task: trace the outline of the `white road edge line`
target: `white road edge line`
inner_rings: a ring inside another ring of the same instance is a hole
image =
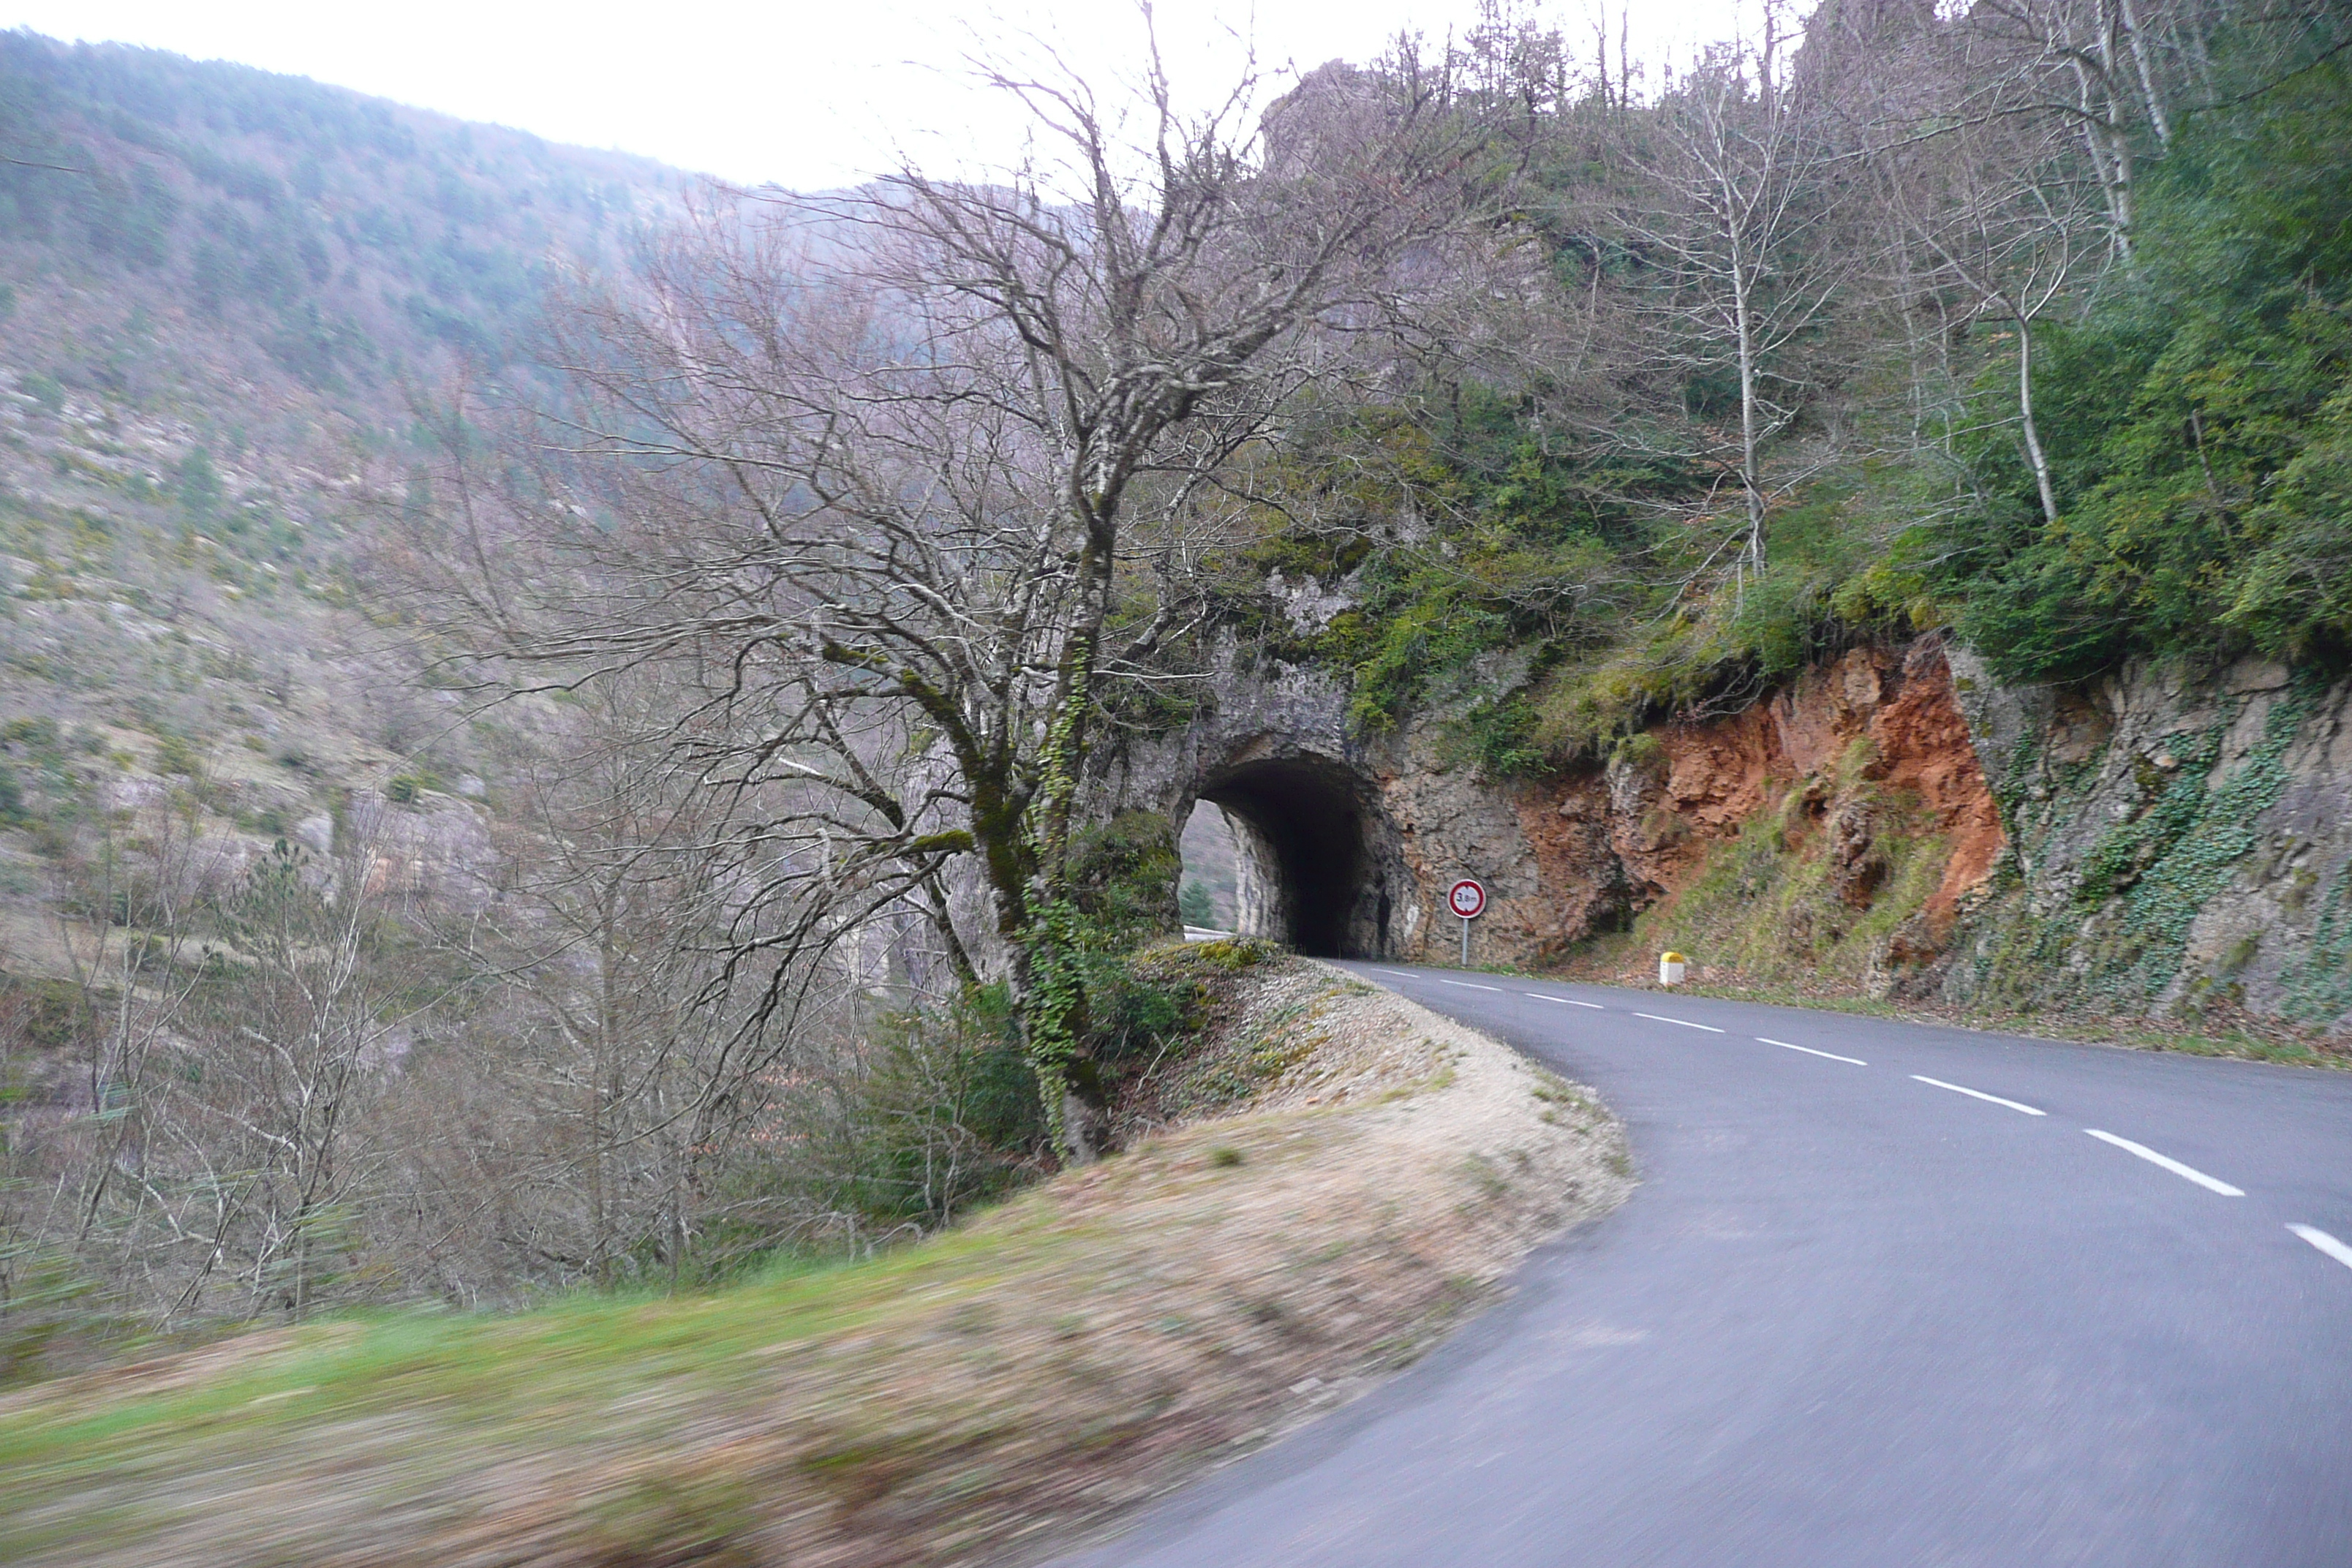
[[[2352,1268],[2352,1247],[2311,1226],[2290,1223],[2285,1227],[2324,1254],[2348,1268]]]
[[[1713,1026],[1684,1020],[1643,1013],[1636,1013],[1634,1016],[1654,1021],[1663,1022],[1717,1034],[1725,1034],[1726,1030]]]
[[[1759,1042],[1858,1066],[1868,1066],[1864,1060],[1766,1037],[1757,1037]]]
[[[1440,978],[1438,983],[1463,988],[1475,989],[1490,992],[1499,992],[1499,987]]]
[[[2041,1117],[2047,1114],[2042,1110],[2016,1101],[1921,1075],[1910,1075],[1916,1080],[1992,1103],[2003,1106],[2031,1116]]]
[[[2087,1134],[2111,1144],[2221,1195],[2236,1197],[2246,1195],[2242,1190],[2159,1153],[2143,1145],[2100,1130],[2085,1128]]]
[[[1570,998],[1554,996],[1544,994],[1533,993],[1521,993],[1528,997],[1596,1010],[1606,1010],[1602,1005]]]

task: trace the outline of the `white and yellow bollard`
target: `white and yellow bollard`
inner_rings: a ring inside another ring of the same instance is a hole
[[[1687,960],[1680,952],[1669,950],[1661,953],[1659,963],[1659,981],[1662,985],[1672,986],[1683,984],[1685,978]]]

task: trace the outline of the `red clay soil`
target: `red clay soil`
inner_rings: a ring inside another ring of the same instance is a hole
[[[1737,835],[1743,824],[1793,788],[1815,779],[1823,806],[1835,791],[1840,763],[1853,742],[1865,736],[1874,745],[1862,776],[1915,797],[1952,847],[1945,874],[1923,911],[1931,935],[1938,942],[1948,931],[1960,897],[1985,879],[2005,842],[1999,815],[1975,753],[1938,639],[1929,638],[1900,649],[1857,647],[1742,714],[1703,723],[1664,725],[1650,732],[1659,748],[1644,759],[1528,790],[1517,802],[1521,827],[1536,852],[1541,881],[1561,918],[1553,941],[1561,947],[1607,927],[1610,919],[1677,890],[1696,874],[1711,844]]]

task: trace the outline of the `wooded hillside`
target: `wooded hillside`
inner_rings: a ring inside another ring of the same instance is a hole
[[[1497,780],[1591,763],[1661,720],[1730,714],[1849,647],[1948,631],[2007,679],[2083,679],[2148,653],[2340,670],[2352,641],[2352,22],[2318,0],[1832,0],[1668,73],[1500,14],[1456,47],[1323,68],[1205,120],[1005,75],[1052,153],[986,184],[907,172],[857,194],[690,201],[669,172],[224,65],[0,37],[0,1352],[31,1363],[82,1329],[187,1325],[405,1298],[504,1303],[549,1289],[718,1279],[764,1253],[919,1233],[1115,1137],[1123,1087],[1195,1026],[1199,994],[1130,956],[1176,920],[1176,826],[1105,804],[1124,742],[1180,733],[1236,668],[1345,680],[1359,737],[1443,704],[1453,763]]]
[[[2352,201],[2352,111],[2341,11],[2317,4],[2232,6],[1989,0],[1958,15],[1930,6],[1830,0],[1790,33],[1729,42],[1644,101],[1557,36],[1521,29],[1474,37],[1466,67],[1505,150],[1497,251],[1471,298],[1425,292],[1412,304],[1374,408],[1307,432],[1289,468],[1281,522],[1238,552],[1230,599],[1275,655],[1349,671],[1362,722],[1378,727],[1486,655],[1513,649],[1525,673],[1460,726],[1464,754],[1503,774],[1601,752],[1651,720],[1729,711],[1854,641],[1948,627],[2013,679],[2083,679],[2150,653],[2219,659],[2247,652],[2333,667],[2352,648],[2352,551],[2345,532],[2346,318],[2352,278],[2340,216]],[[1265,573],[1348,582],[1361,604],[1306,626],[1261,591]]]

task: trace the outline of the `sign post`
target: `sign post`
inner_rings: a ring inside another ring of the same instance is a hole
[[[1469,963],[1470,921],[1482,913],[1486,906],[1486,895],[1483,886],[1475,879],[1465,878],[1452,885],[1447,897],[1448,907],[1462,920],[1461,963],[1465,969]]]

